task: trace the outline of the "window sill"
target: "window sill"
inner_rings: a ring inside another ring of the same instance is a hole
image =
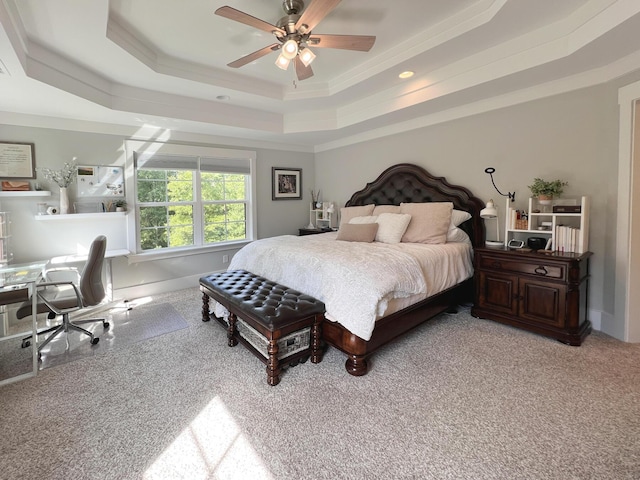
[[[252,242],[250,239],[237,242],[231,242],[222,244],[206,246],[188,247],[169,251],[165,250],[157,251],[151,251],[143,253],[131,254],[127,256],[129,264],[139,263],[142,262],[184,257],[194,255],[199,255],[209,253],[240,249],[247,244]]]

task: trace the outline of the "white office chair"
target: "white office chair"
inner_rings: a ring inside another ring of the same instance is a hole
[[[37,284],[37,313],[49,313],[51,319],[62,314],[62,323],[37,333],[40,335],[52,332],[38,347],[39,352],[55,337],[60,333],[75,330],[83,333],[89,336],[91,344],[95,345],[100,340],[94,334],[78,325],[100,321],[104,328],[109,328],[109,322],[102,318],[71,321],[69,315],[84,308],[97,305],[105,298],[106,294],[102,279],[102,272],[106,248],[107,239],[103,234],[94,239],[91,245],[87,260],[77,283],[70,281],[58,282],[50,281]],[[32,315],[32,304],[29,300],[19,308],[15,316],[20,319]],[[31,343],[32,335],[24,338],[21,346],[26,349]]]

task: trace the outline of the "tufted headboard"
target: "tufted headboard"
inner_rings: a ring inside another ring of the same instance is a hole
[[[473,217],[459,226],[470,236],[473,246],[483,246],[485,239],[485,228],[480,213],[485,204],[464,187],[449,184],[444,177],[434,177],[420,166],[403,163],[388,168],[375,180],[367,184],[365,188],[353,194],[351,198],[346,202],[345,207],[371,204],[382,205],[398,205],[402,203],[442,202],[453,202],[454,208],[469,212]]]

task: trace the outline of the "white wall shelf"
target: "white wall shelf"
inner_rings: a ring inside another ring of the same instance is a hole
[[[0,191],[0,197],[47,197],[51,196],[51,191]]]
[[[35,215],[35,219],[39,221],[63,221],[68,220],[97,219],[103,219],[117,217],[123,217],[127,214],[126,210],[125,212],[106,212],[88,213],[66,214],[44,215]]]

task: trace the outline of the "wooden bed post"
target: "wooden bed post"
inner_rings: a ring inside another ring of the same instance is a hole
[[[365,355],[354,355],[350,354],[347,359],[345,363],[345,368],[348,373],[354,376],[362,376],[367,374],[368,370],[368,362]]]

